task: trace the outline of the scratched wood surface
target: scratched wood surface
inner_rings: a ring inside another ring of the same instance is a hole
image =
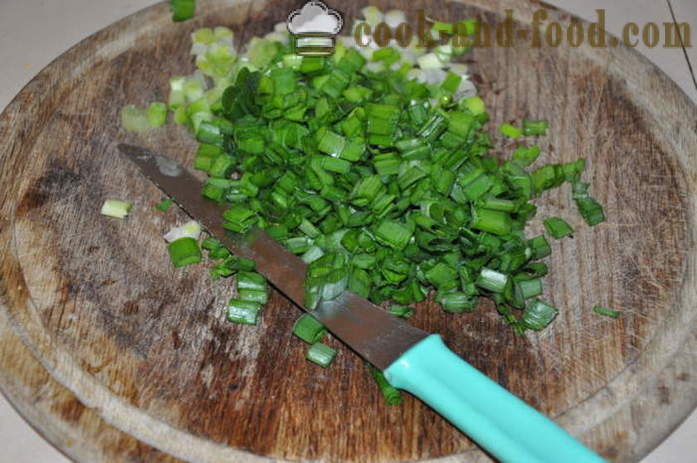
[[[226,323],[222,305],[232,294],[231,283],[209,282],[205,266],[172,270],[161,237],[169,227],[186,219],[182,212],[152,213],[161,193],[116,155],[115,144],[126,139],[152,146],[187,163],[195,146],[183,130],[173,126],[135,139],[119,130],[116,117],[122,104],[166,100],[168,76],[192,72],[188,33],[200,26],[228,25],[235,30],[237,43],[266,32],[300,1],[249,2],[202,1],[196,20],[173,25],[164,3],[135,14],[85,40],[44,69],[0,115],[0,388],[33,427],[67,455],[78,462],[218,462],[296,460],[359,462],[422,461],[485,462],[491,459],[437,415],[412,398],[393,408],[383,404],[358,357],[343,347],[332,369],[324,371],[303,360],[305,346],[288,333],[299,310],[275,292],[258,328]],[[482,371],[556,420],[612,462],[636,462],[659,442],[694,408],[696,401],[695,239],[697,163],[697,109],[663,73],[636,53],[620,48],[532,48],[523,43],[511,48],[480,49],[470,57],[474,78],[493,113],[493,125],[527,116],[551,120],[554,131],[541,140],[545,161],[566,161],[586,156],[595,196],[606,206],[608,222],[592,229],[582,225],[565,189],[545,196],[538,215],[560,214],[579,227],[573,238],[553,243],[552,274],[546,281],[546,297],[562,309],[557,321],[545,332],[516,337],[487,303],[470,315],[449,316],[430,303],[421,304],[411,323],[442,334],[452,348]],[[481,0],[459,3],[388,0],[374,4],[414,11],[418,8],[445,20],[473,16],[491,24],[501,20],[504,9],[513,8],[519,25],[529,27],[532,12],[544,5],[520,0]],[[99,216],[99,207],[104,197],[135,200],[134,212],[123,222]],[[621,309],[618,321],[602,317],[589,310],[596,303]],[[350,20],[363,3],[333,3]],[[548,19],[566,25],[575,18],[551,8]],[[497,138],[498,152],[510,153],[511,144]]]

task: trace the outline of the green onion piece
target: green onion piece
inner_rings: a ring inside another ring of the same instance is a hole
[[[414,313],[414,309],[412,307],[400,305],[390,305],[388,309],[389,313],[395,316],[403,318],[409,318]]]
[[[238,289],[238,299],[248,301],[256,302],[263,305],[267,303],[269,298],[267,290],[240,289]]]
[[[541,148],[538,146],[524,147],[526,146],[519,146],[513,153],[512,159],[522,166],[527,167],[533,164],[537,160],[541,153]]]
[[[201,231],[201,227],[199,223],[193,220],[192,220],[180,226],[174,228],[164,235],[164,239],[168,242],[172,242],[184,237],[192,238],[196,240],[200,237]]]
[[[541,259],[548,256],[552,253],[552,249],[549,245],[549,243],[546,238],[542,235],[540,235],[528,240],[528,245],[532,251],[532,259]]]
[[[170,0],[170,9],[172,13],[172,20],[176,22],[184,21],[194,17],[195,13],[196,5],[196,0]]]
[[[306,358],[314,363],[315,363],[324,368],[328,367],[334,359],[337,353],[336,350],[320,342],[316,342],[306,351]]]
[[[250,272],[254,270],[256,266],[255,262],[252,260],[235,256],[231,256],[225,260],[224,265],[235,272],[240,271],[245,271]]]
[[[174,202],[174,201],[170,199],[166,199],[161,202],[155,206],[156,209],[163,212],[166,212],[169,208]]]
[[[378,386],[380,392],[388,405],[396,405],[402,403],[402,396],[400,391],[392,386],[381,371],[371,365],[368,365],[369,372]]]
[[[516,139],[520,138],[523,134],[523,130],[514,126],[510,124],[502,124],[500,127],[500,132],[505,136],[512,139]]]
[[[127,202],[118,200],[106,200],[103,204],[100,213],[106,216],[122,219],[127,216],[132,207],[132,203]]]
[[[485,267],[482,268],[478,277],[475,283],[478,286],[494,293],[502,293],[508,284],[509,279],[508,275],[499,272]]]
[[[246,271],[242,271],[238,274],[237,281],[237,288],[240,290],[244,289],[260,291],[266,291],[267,289],[266,279],[261,275],[257,273],[253,272]]]
[[[327,332],[326,327],[309,314],[304,314],[295,322],[292,333],[304,341],[310,344],[314,344],[320,341],[324,338]]]
[[[594,226],[606,220],[602,206],[592,197],[588,194],[588,184],[578,181],[577,181],[572,184],[572,196],[581,215],[589,226]]]
[[[517,281],[513,284],[516,286],[516,291],[519,291],[520,296],[523,300],[531,298],[540,295],[543,291],[542,280],[538,278],[527,280]]]
[[[438,289],[453,289],[457,284],[457,279],[458,275],[457,270],[444,263],[440,262],[424,273],[426,278],[426,279]]]
[[[557,316],[558,310],[554,307],[538,299],[537,299],[530,302],[527,306],[522,316],[521,321],[527,328],[537,331],[541,330],[550,324],[553,319]]]
[[[173,266],[177,268],[197,263],[202,260],[202,255],[196,239],[189,237],[184,237],[171,242],[168,246],[168,250]]]
[[[552,217],[544,220],[544,226],[547,232],[556,239],[560,239],[573,233],[573,229],[567,222],[562,219],[558,217]]]
[[[121,110],[120,115],[121,125],[126,131],[133,132],[143,132],[151,128],[146,109],[137,107],[134,105],[125,105]]]
[[[147,111],[147,116],[148,122],[150,126],[155,128],[164,125],[166,122],[168,112],[167,107],[164,103],[158,102],[153,102],[148,106]]]
[[[549,127],[549,123],[543,120],[539,121],[525,120],[523,122],[523,131],[524,135],[528,136],[533,135],[546,135]]]
[[[201,243],[201,248],[206,250],[211,251],[221,248],[223,245],[218,239],[211,237],[206,237]]]
[[[398,222],[388,220],[384,220],[380,222],[375,230],[375,236],[383,243],[397,250],[401,250],[404,249],[410,240],[413,234],[411,230],[404,225]]]
[[[510,233],[512,229],[512,223],[510,215],[502,211],[478,208],[474,208],[471,226],[475,229],[499,235],[506,235]]]
[[[474,115],[476,116],[482,114],[486,112],[486,106],[483,100],[480,97],[477,96],[466,99],[464,102],[464,107]]]
[[[593,309],[595,313],[613,318],[618,318],[620,314],[618,311],[599,306],[594,306]]]
[[[438,296],[437,300],[441,305],[444,311],[452,313],[461,313],[467,311],[471,311],[475,309],[477,301],[478,300],[463,292],[450,292]]]
[[[261,308],[261,304],[255,302],[236,299],[231,299],[228,304],[227,311],[227,319],[232,322],[241,324],[256,325]]]

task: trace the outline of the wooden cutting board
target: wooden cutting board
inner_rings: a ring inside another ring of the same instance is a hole
[[[237,44],[268,31],[302,1],[201,1],[196,20],[174,25],[164,3],[135,14],[90,37],[53,62],[23,90],[0,117],[0,387],[21,414],[56,447],[78,462],[219,462],[297,460],[368,463],[404,461],[483,462],[491,460],[440,417],[409,396],[401,406],[386,407],[367,375],[363,362],[334,339],[331,344],[342,349],[333,367],[325,371],[303,360],[305,346],[288,332],[300,311],[275,292],[257,328],[226,323],[222,306],[232,293],[231,282],[210,282],[205,265],[177,270],[170,267],[161,234],[187,218],[180,211],[153,212],[162,195],[116,154],[115,143],[134,140],[189,163],[195,146],[183,129],[174,126],[136,138],[119,131],[118,112],[123,104],[166,100],[168,76],[192,72],[189,32],[201,26],[228,25],[235,30]],[[488,303],[469,315],[447,315],[430,302],[421,304],[411,323],[442,334],[451,347],[479,369],[554,419],[612,462],[637,462],[687,416],[697,401],[696,365],[695,246],[697,159],[697,109],[671,80],[639,54],[623,48],[535,48],[520,43],[513,48],[479,49],[470,58],[474,78],[493,114],[492,128],[505,121],[526,117],[550,119],[554,130],[541,140],[545,162],[588,158],[594,195],[605,205],[608,221],[595,229],[584,226],[570,200],[568,187],[545,195],[538,216],[561,215],[578,228],[573,238],[554,242],[545,296],[562,310],[556,322],[545,332],[516,337]],[[578,20],[565,12],[525,0],[479,0],[463,3],[383,0],[374,3],[382,8],[419,9],[443,20],[475,17],[492,24],[501,20],[507,7],[513,9],[520,27],[529,27],[533,10],[548,8],[549,20],[565,25]],[[105,197],[134,200],[134,210],[125,222],[98,215]],[[594,303],[619,308],[623,313],[617,321],[592,313]],[[351,21],[363,2],[330,2]],[[509,155],[512,144],[496,137],[497,151]]]

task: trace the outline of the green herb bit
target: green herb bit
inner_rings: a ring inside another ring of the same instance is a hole
[[[541,259],[550,255],[551,253],[551,248],[547,240],[542,234],[529,240],[528,241],[528,245],[532,251],[532,259]]]
[[[577,181],[572,184],[572,196],[581,215],[589,226],[594,226],[606,220],[603,209],[603,208],[588,192],[589,183]]]
[[[441,304],[442,309],[447,312],[454,313],[461,313],[467,311],[471,311],[475,309],[477,302],[477,298],[469,295],[463,292],[448,292],[437,297],[437,301]]]
[[[552,217],[544,220],[544,226],[547,232],[556,239],[560,239],[566,236],[573,234],[573,229],[567,222],[562,219],[558,217]]]
[[[402,403],[402,396],[400,391],[392,386],[381,371],[371,365],[368,365],[368,370],[375,381],[381,394],[388,405],[396,405]]]
[[[156,128],[161,126],[166,123],[168,111],[167,107],[164,103],[158,102],[153,102],[148,106],[147,111],[147,118],[149,123],[151,127]]]
[[[549,127],[549,123],[544,120],[537,121],[529,120],[523,120],[523,131],[524,135],[528,136],[535,135],[546,135]]]
[[[556,308],[538,299],[537,299],[530,302],[524,312],[521,321],[526,327],[536,331],[540,331],[550,324],[557,315],[558,311]]]
[[[155,206],[156,209],[163,212],[166,212],[173,203],[174,205],[174,201],[170,199],[166,199],[161,202]]]
[[[466,99],[464,102],[465,109],[466,109],[476,116],[482,114],[486,112],[486,106],[484,101],[480,97],[477,96]]]
[[[223,246],[221,241],[213,237],[206,237],[201,243],[201,248],[210,251],[220,248]]]
[[[480,273],[475,283],[478,286],[489,291],[496,293],[502,293],[506,287],[509,281],[508,275],[502,273],[485,267],[481,269]]]
[[[390,305],[388,309],[389,313],[395,316],[403,318],[408,318],[412,316],[414,312],[414,308],[408,306],[400,305]]]
[[[238,290],[248,289],[249,290],[262,291],[266,291],[267,287],[266,279],[261,275],[257,273],[253,272],[246,271],[242,271],[238,273],[237,280],[237,286]]]
[[[512,139],[516,139],[520,138],[523,134],[523,130],[510,124],[505,123],[500,126],[500,132],[505,136]]]
[[[111,217],[120,219],[124,219],[128,214],[132,207],[132,204],[128,202],[117,200],[113,200],[109,199],[104,202],[100,212],[103,215]]]
[[[607,316],[613,318],[618,318],[621,312],[607,308],[600,306],[593,306],[593,311],[600,315]]]
[[[297,337],[310,344],[314,344],[322,340],[326,336],[327,331],[323,324],[310,315],[308,314],[303,314],[295,323],[292,331]]]
[[[168,250],[173,266],[177,268],[193,264],[198,263],[202,260],[202,254],[197,242],[196,239],[189,237],[184,237],[169,243]]]
[[[336,350],[320,342],[316,342],[306,351],[306,359],[307,359],[320,366],[326,368],[331,364],[337,354]]]
[[[196,0],[170,0],[170,9],[172,13],[172,20],[176,22],[184,21],[194,17],[195,13],[196,5]]]
[[[256,325],[261,308],[261,304],[255,302],[236,299],[230,299],[227,309],[227,320],[236,323],[252,325]]]

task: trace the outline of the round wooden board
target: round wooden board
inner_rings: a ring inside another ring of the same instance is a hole
[[[268,31],[302,1],[201,1],[195,20],[175,25],[164,3],[135,14],[90,37],[53,62],[22,91],[0,117],[0,386],[25,419],[65,454],[79,462],[220,462],[286,460],[381,462],[423,460],[482,462],[491,460],[440,417],[409,396],[401,406],[387,407],[376,393],[361,360],[343,347],[333,367],[323,371],[302,359],[305,347],[288,333],[299,310],[275,292],[258,328],[226,323],[222,307],[232,290],[229,283],[210,283],[205,266],[175,270],[170,267],[161,233],[186,218],[180,211],[152,212],[162,195],[116,154],[115,143],[130,139],[188,162],[194,145],[183,129],[172,127],[135,139],[118,129],[118,111],[123,104],[166,100],[168,76],[192,72],[188,34],[198,26],[232,26],[238,44]],[[695,314],[695,182],[697,178],[697,109],[670,79],[637,53],[623,48],[533,48],[522,43],[513,48],[479,49],[471,58],[475,79],[493,115],[492,129],[503,121],[528,117],[550,119],[554,130],[541,140],[545,162],[587,158],[595,196],[605,205],[608,221],[593,229],[585,226],[573,207],[567,187],[545,196],[538,216],[562,215],[578,228],[573,238],[554,242],[545,296],[562,310],[556,322],[543,333],[516,337],[487,303],[471,314],[450,316],[431,303],[421,304],[413,324],[442,334],[451,347],[476,367],[553,418],[609,460],[619,462],[637,461],[660,442],[696,405],[697,336]],[[377,6],[425,12],[444,20],[475,16],[490,24],[500,21],[506,8],[513,9],[520,26],[529,26],[533,10],[549,8],[549,19],[565,25],[578,19],[540,3],[517,0],[475,0],[466,4],[435,1],[379,0]],[[135,200],[134,212],[123,222],[98,215],[104,197]],[[363,2],[330,2],[351,22]],[[618,308],[623,312],[617,321],[591,312],[595,303]],[[502,156],[511,152],[512,143],[495,139]],[[537,220],[530,233],[541,231]]]

